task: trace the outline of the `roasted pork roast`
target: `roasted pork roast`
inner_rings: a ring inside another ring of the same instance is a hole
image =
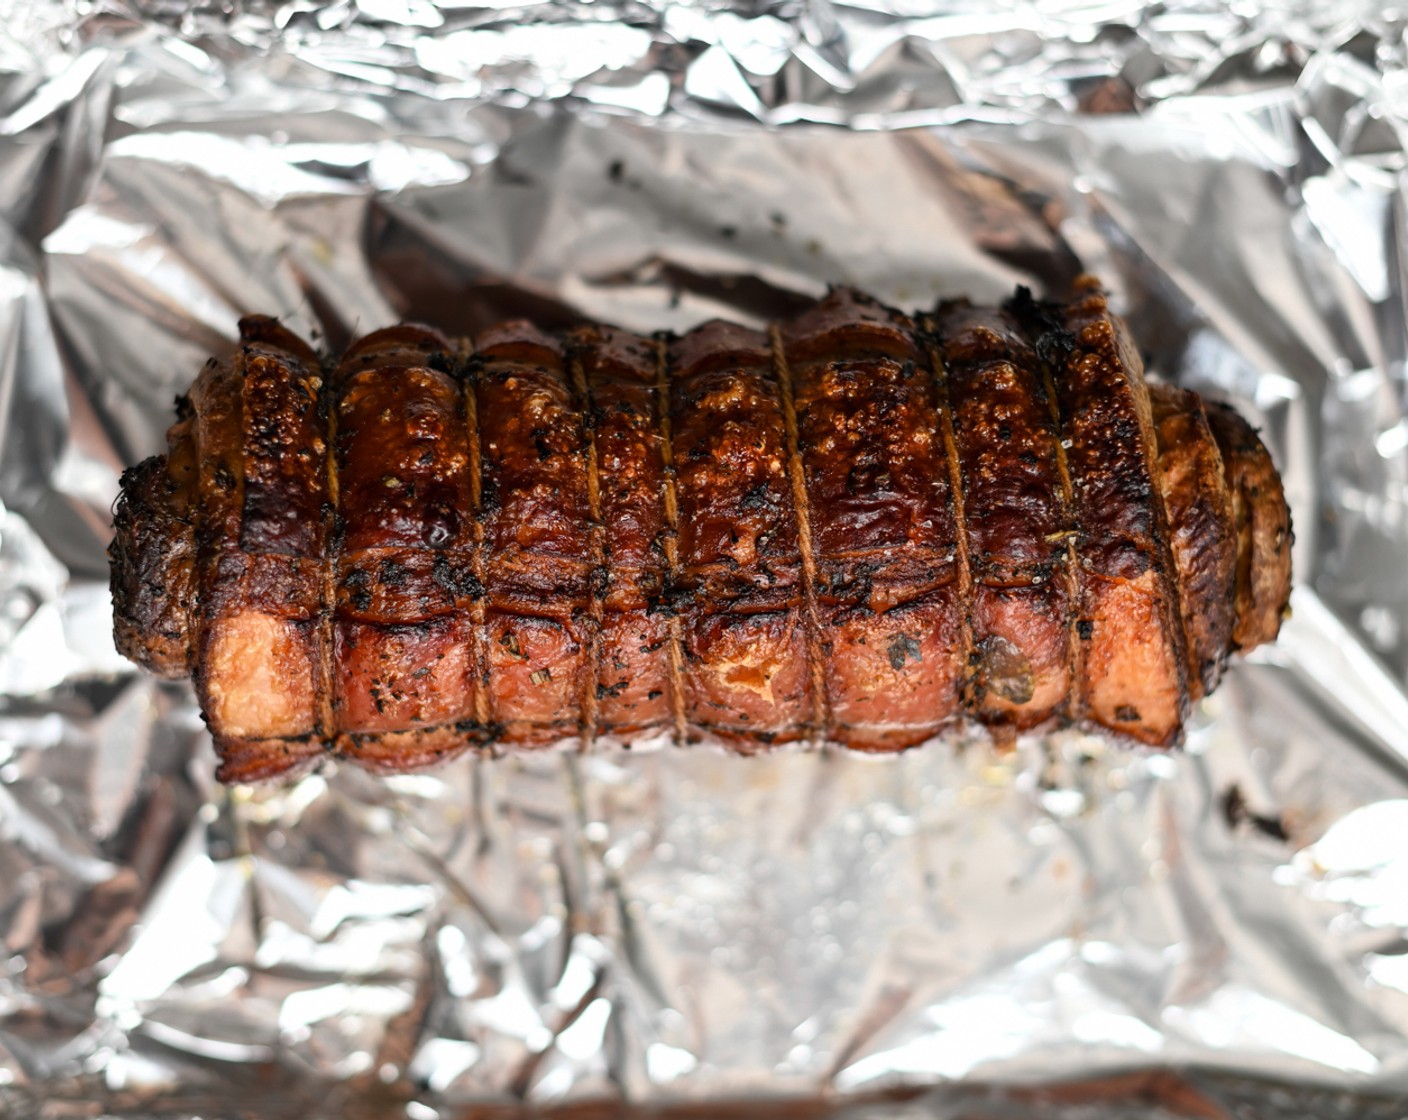
[[[717,321],[668,338],[591,325],[556,334],[514,321],[461,341],[415,325],[376,331],[330,362],[270,318],[245,318],[235,351],[209,363],[179,404],[167,451],[125,472],[110,553],[117,647],[160,677],[192,677],[228,782],[270,778],[332,754],[387,773],[422,767],[467,749],[524,749],[564,741],[716,738],[746,751],[802,739],[886,752],[917,745],[964,717],[999,734],[1064,723],[1096,726],[1153,746],[1176,744],[1191,702],[1215,687],[1229,653],[1274,639],[1289,597],[1291,530],[1283,489],[1265,447],[1238,413],[1175,387],[1146,383],[1138,353],[1095,282],[1084,279],[1071,303],[1040,303],[1023,291],[998,310],[954,302],[911,318],[846,289],[764,332]]]

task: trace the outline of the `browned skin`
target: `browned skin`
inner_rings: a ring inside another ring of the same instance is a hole
[[[1167,513],[1176,571],[1181,594],[1184,629],[1187,639],[1190,692],[1195,699],[1212,690],[1220,677],[1231,642],[1235,614],[1234,603],[1225,590],[1233,584],[1236,555],[1232,499],[1221,455],[1199,397],[1191,391],[1167,385],[1149,385],[1159,462],[1156,473]]]
[[[956,531],[945,449],[939,430],[932,372],[910,322],[854,292],[839,290],[780,331],[785,372],[792,384],[814,564],[825,691],[831,714],[830,738],[853,747],[874,750],[898,749],[924,741],[957,713],[962,643],[955,557]]]
[[[663,536],[667,528],[662,494],[665,481],[657,381],[658,349],[653,342],[611,327],[591,327],[574,332],[570,341],[590,398],[597,470],[599,518],[602,524],[601,573],[595,582],[600,603],[600,633],[595,676],[583,706],[595,705],[595,732],[624,738],[669,724],[671,715],[671,673],[668,618],[661,608],[669,576]]]
[[[452,374],[448,340],[427,328],[401,327],[373,333],[350,349],[333,374],[336,414],[337,537],[332,644],[335,726],[323,730],[339,751],[376,770],[425,765],[464,748],[475,736],[447,734],[458,724],[468,731],[474,715],[476,676],[472,653],[470,605],[477,593],[468,465],[469,451],[460,384]]]
[[[185,497],[168,466],[168,456],[154,456],[123,472],[121,483],[123,499],[116,509],[113,540],[109,551],[115,575],[121,572],[123,579],[115,588],[114,609],[114,633],[117,647],[136,656],[149,671],[168,680],[189,677],[192,648],[191,618],[195,605],[194,534],[188,509],[178,512],[177,501]],[[172,457],[190,446],[189,421],[183,421],[174,430]]]
[[[1241,417],[1183,390],[1146,386],[1138,358],[1098,291],[1087,285],[1072,305],[1039,304],[1022,294],[1003,311],[948,304],[921,323],[843,290],[767,333],[714,322],[666,343],[599,326],[551,336],[524,322],[495,327],[469,348],[420,327],[398,327],[363,338],[327,376],[307,346],[269,319],[246,319],[237,351],[201,372],[169,434],[170,451],[124,474],[111,551],[115,633],[120,650],[162,676],[192,675],[228,781],[252,781],[298,770],[330,752],[384,773],[420,768],[473,746],[540,746],[569,737],[717,734],[744,751],[797,739],[827,739],[865,750],[901,750],[963,715],[1009,733],[1063,719],[1104,727],[1159,746],[1177,741],[1188,700],[1213,688],[1228,652],[1274,639],[1289,594],[1291,533],[1282,487],[1264,447]]]
[[[1236,550],[1234,608],[1231,650],[1246,650],[1275,639],[1282,619],[1288,614],[1291,582],[1291,548],[1294,538],[1282,484],[1267,450],[1245,419],[1226,405],[1210,405],[1206,414],[1222,456],[1231,493]]]
[[[680,614],[684,663],[683,695],[687,722],[745,745],[791,740],[805,735],[815,716],[807,657],[798,515],[789,478],[785,423],[767,335],[715,321],[690,332],[670,347],[672,437],[679,524],[678,571],[667,608]]]
[[[1016,307],[1038,331],[1038,347],[1046,350],[1072,491],[1076,542],[1077,632],[1080,666],[1076,712],[1096,725],[1115,728],[1150,745],[1171,745],[1179,737],[1188,702],[1186,641],[1162,497],[1153,477],[1157,468],[1153,422],[1141,363],[1120,322],[1110,314],[1103,294],[1086,277],[1077,300],[1064,307]]]
[[[192,388],[197,482],[197,569],[201,594],[194,671],[197,694],[223,760],[220,778],[228,781],[261,779],[313,760],[320,753],[318,711],[322,687],[318,634],[324,542],[318,530],[326,491],[321,369],[307,346],[268,318],[251,318],[241,322],[242,346],[224,363],[208,368]]]
[[[497,327],[478,338],[477,409],[483,478],[482,509],[488,603],[487,636],[490,715],[505,740],[525,744],[548,744],[578,730],[581,699],[590,669],[590,585],[593,563],[586,438],[562,343],[524,322]]]
[[[933,319],[945,368],[964,503],[965,525],[974,587],[969,702],[983,720],[1024,730],[1047,720],[1065,708],[1071,684],[1067,560],[1071,522],[1061,483],[1056,435],[1036,355],[1012,318],[1000,311],[957,305],[941,308]]]

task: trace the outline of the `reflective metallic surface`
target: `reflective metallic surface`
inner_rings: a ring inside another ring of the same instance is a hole
[[[1404,300],[1404,16],[1364,3],[918,3],[434,5],[424,0],[207,4],[17,4],[0,27],[0,930],[0,1112],[16,1115],[392,1115],[431,1120],[480,1104],[829,1098],[849,1117],[1401,1116],[1408,1082],[1408,321]],[[248,310],[275,313],[329,347],[408,314],[460,332],[515,313],[557,324],[582,314],[645,331],[778,313],[840,281],[913,309],[944,295],[996,300],[1018,282],[1054,289],[1084,267],[1106,278],[1158,375],[1233,401],[1264,428],[1295,506],[1298,585],[1281,642],[1238,665],[1197,714],[1186,751],[1164,757],[1065,732],[1000,757],[976,734],[889,759],[796,751],[743,760],[708,749],[542,754],[385,780],[331,767],[288,788],[222,790],[189,692],[140,677],[112,650],[104,552],[119,470],[161,447],[173,399]]]

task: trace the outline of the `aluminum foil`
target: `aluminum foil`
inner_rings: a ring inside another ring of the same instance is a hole
[[[34,0],[10,6],[0,30],[0,861],[0,1110],[9,1115],[456,1116],[477,1105],[544,1106],[599,1099],[650,1104],[825,1100],[847,1117],[1403,1116],[1408,1085],[1408,397],[1405,381],[1404,14],[1375,3],[1074,0],[587,2]],[[771,315],[842,281],[909,308],[958,294],[997,300],[1017,282],[1055,288],[1082,268],[1106,278],[1159,375],[1231,401],[1258,422],[1284,471],[1297,526],[1295,611],[1279,643],[1240,663],[1196,715],[1186,751],[1163,756],[1063,732],[1000,757],[976,737],[882,759],[801,750],[742,760],[709,750],[530,756],[384,780],[333,767],[286,788],[222,789],[189,691],[141,677],[112,650],[104,551],[120,467],[160,448],[173,399],[248,310],[275,313],[329,347],[408,314],[462,332],[500,316],[584,314],[644,330]]]

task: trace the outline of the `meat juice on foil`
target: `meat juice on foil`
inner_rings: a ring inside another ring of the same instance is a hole
[[[1408,1092],[1408,445],[1404,279],[1405,14],[1367,3],[1041,3],[521,4],[372,0],[177,4],[161,0],[12,5],[0,33],[0,747],[0,1110],[9,1115],[465,1116],[477,1105],[821,1100],[850,1117],[1403,1116]],[[1257,422],[1282,467],[1296,518],[1298,584],[1280,642],[1239,663],[1196,714],[1185,751],[1162,755],[1064,731],[999,754],[977,733],[885,759],[793,750],[745,760],[710,749],[543,753],[383,780],[332,767],[287,787],[223,790],[189,691],[141,677],[112,650],[104,552],[120,468],[160,448],[172,401],[248,310],[273,313],[330,348],[409,314],[458,333],[519,313],[553,326],[581,314],[645,331],[784,313],[838,281],[913,310],[950,295],[997,301],[1016,283],[1057,289],[1083,268],[1106,278],[1156,374],[1232,402]]]

